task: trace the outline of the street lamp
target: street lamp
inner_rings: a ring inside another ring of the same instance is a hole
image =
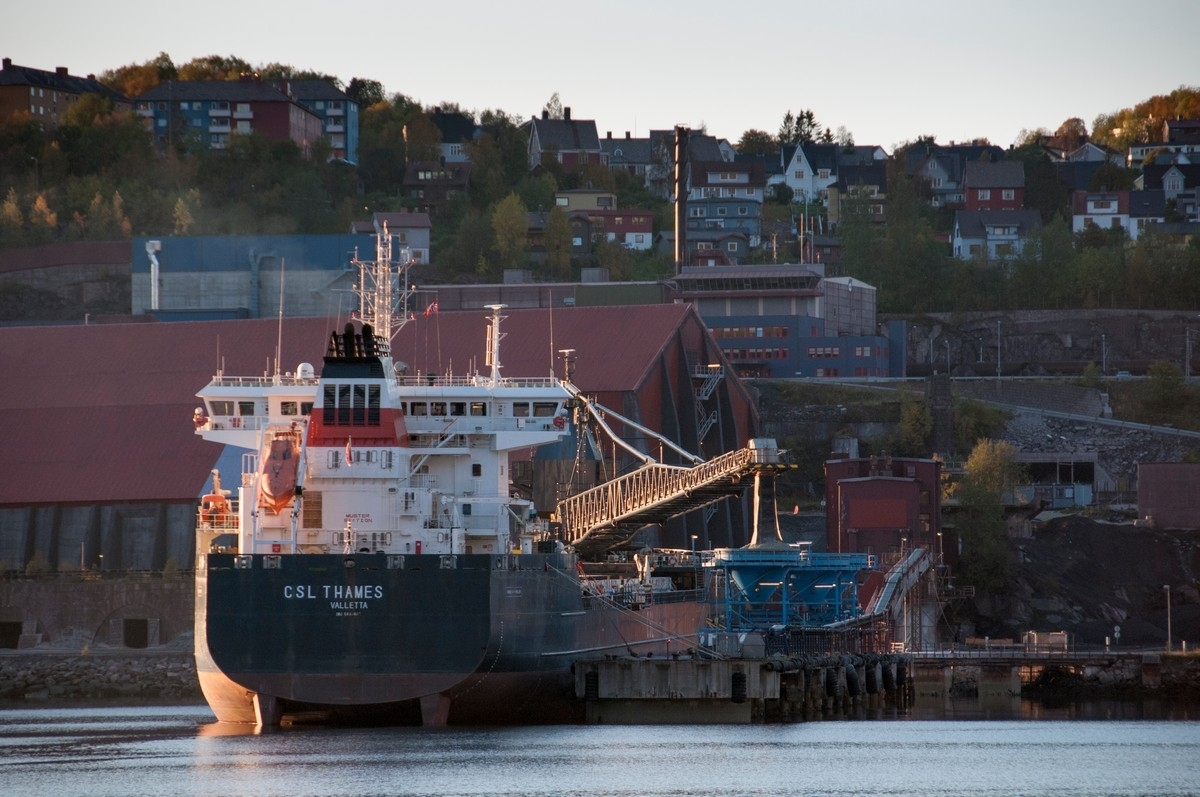
[[[997,379],[999,380],[1002,374],[1001,365],[1002,340],[1001,335],[1001,321],[999,318],[997,321]]]
[[[1106,333],[1102,333],[1102,375],[1106,375],[1107,350],[1106,341],[1107,336]]]
[[[1200,332],[1200,330],[1185,327],[1185,381],[1190,380],[1191,376],[1192,342],[1192,332]]]
[[[1167,622],[1167,636],[1166,649],[1169,653],[1172,649],[1171,607],[1170,588],[1170,584],[1163,585],[1166,596]]]
[[[697,535],[693,534],[691,537],[691,554],[693,562],[695,562],[696,546]]]

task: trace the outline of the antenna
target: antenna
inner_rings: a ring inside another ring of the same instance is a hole
[[[275,362],[274,384],[278,385],[280,381],[280,363],[281,355],[284,295],[285,259],[281,258],[280,277],[278,319],[277,344]]]

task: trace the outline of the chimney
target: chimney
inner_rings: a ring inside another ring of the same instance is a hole
[[[569,106],[563,108],[564,117],[563,117],[565,121],[571,121],[571,109]]]
[[[612,132],[607,130],[606,135],[606,139],[611,141],[612,137]]]
[[[55,72],[57,77],[68,77],[68,68],[64,66],[57,66]]]
[[[11,58],[5,56],[0,63],[2,63],[2,68],[6,70],[12,67],[12,63]]]
[[[630,131],[625,131],[625,136],[626,140],[630,140],[631,139],[631,135]]]
[[[548,120],[549,118],[549,113],[547,109],[543,109],[542,112],[542,117],[540,117],[544,120]]]

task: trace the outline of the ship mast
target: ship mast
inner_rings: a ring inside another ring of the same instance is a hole
[[[396,253],[397,259],[393,263],[393,237],[389,233],[385,222],[381,233],[376,236],[376,251],[374,261],[360,261],[356,251],[352,263],[359,268],[359,280],[353,289],[359,300],[359,315],[363,322],[372,326],[377,346],[381,344],[388,347],[379,353],[389,354],[391,340],[410,318],[409,307],[414,291],[407,278],[412,260],[411,250],[406,247],[397,247]]]
[[[500,341],[506,335],[500,331],[501,321],[506,317],[501,315],[501,310],[508,306],[503,304],[486,305],[493,313],[487,332],[487,345],[485,355],[485,365],[491,366],[490,379],[490,385],[494,387],[499,383],[501,366],[500,355]]]

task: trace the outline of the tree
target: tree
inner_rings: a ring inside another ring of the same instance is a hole
[[[428,162],[437,161],[439,156],[441,140],[441,132],[432,122],[427,113],[419,111],[411,115],[408,122],[404,127],[404,134],[407,156],[410,162],[424,161]]]
[[[571,259],[572,233],[567,212],[563,207],[556,205],[550,209],[543,233],[543,241],[546,253],[546,276],[557,281],[568,281],[571,277]]]
[[[1025,207],[1038,210],[1044,223],[1048,223],[1056,217],[1063,218],[1064,211],[1069,203],[1069,196],[1059,176],[1058,172],[1039,142],[1033,141],[1007,153],[1005,159],[1022,161],[1025,174]]]
[[[198,80],[236,80],[245,75],[252,75],[256,73],[253,67],[246,61],[235,56],[226,56],[210,55],[191,60],[178,68],[178,79],[187,81]]]
[[[985,438],[978,441],[972,450],[964,466],[965,480],[983,489],[999,500],[1022,479],[1022,468],[1017,461],[1018,452],[1014,446],[1006,441]]]
[[[1122,284],[1120,254],[1110,248],[1087,248],[1081,252],[1077,261],[1077,284],[1079,292],[1080,305],[1086,308],[1111,307],[1116,306],[1117,289]]]
[[[979,592],[986,595],[1006,592],[1012,580],[1012,563],[1007,551],[1007,528],[1004,516],[1004,495],[1021,479],[1021,470],[1016,460],[1017,450],[1008,442],[983,439],[976,444],[964,466],[964,475],[953,491],[959,506],[959,536],[963,546],[961,560],[963,582],[975,585]]]
[[[135,98],[165,81],[177,79],[178,70],[167,53],[161,52],[156,58],[141,64],[126,65],[100,74],[99,81],[127,97]]]
[[[1086,125],[1083,120],[1077,117],[1073,117],[1064,121],[1058,128],[1055,133],[1060,148],[1069,152],[1078,148],[1088,141],[1088,133]]]
[[[188,203],[183,196],[179,196],[173,210],[173,234],[178,235],[186,235],[195,222],[195,220]],[[194,194],[198,200],[198,193],[194,189],[188,194]]]
[[[24,224],[24,217],[20,208],[19,198],[15,188],[10,187],[3,201],[0,205],[0,246],[10,247],[23,245],[25,241]]]
[[[356,77],[350,80],[345,92],[362,110],[386,101],[386,95],[382,83],[376,80]]]
[[[768,133],[759,129],[749,129],[744,131],[737,145],[738,153],[746,155],[760,155],[778,152],[777,141]]]
[[[58,223],[57,215],[49,206],[44,194],[38,193],[29,213],[29,236],[32,243],[37,244],[50,243],[55,237]]]
[[[515,192],[521,200],[525,207],[540,211],[555,207],[555,195],[558,190],[558,185],[553,175],[544,171],[536,174],[527,175],[518,182]]]
[[[1088,190],[1093,192],[1110,191],[1130,191],[1136,188],[1137,171],[1120,166],[1109,161],[1105,161],[1097,167],[1089,182]]]
[[[1149,382],[1149,393],[1146,402],[1149,414],[1157,420],[1164,421],[1171,417],[1174,408],[1180,404],[1184,397],[1185,385],[1181,370],[1172,362],[1161,360],[1153,363],[1148,370]]]
[[[797,114],[793,114],[790,110],[785,113],[777,138],[780,145],[800,145],[814,142],[820,131],[820,127],[816,120],[813,111],[806,109],[802,109]]]
[[[564,108],[558,92],[554,92],[546,103],[543,108],[549,119],[553,119],[560,120],[564,118]]]
[[[878,284],[877,266],[879,262],[879,249],[880,233],[871,215],[870,199],[865,192],[850,190],[841,201],[836,231],[842,247],[842,254],[836,274],[829,276],[853,276],[872,284]]]
[[[492,223],[496,246],[504,268],[516,268],[520,263],[527,239],[529,226],[527,208],[515,193],[511,193],[497,205],[492,214]]]
[[[906,391],[901,394],[900,420],[897,432],[896,453],[902,456],[926,456],[929,452],[929,439],[933,429],[932,415],[925,401],[915,398]]]

